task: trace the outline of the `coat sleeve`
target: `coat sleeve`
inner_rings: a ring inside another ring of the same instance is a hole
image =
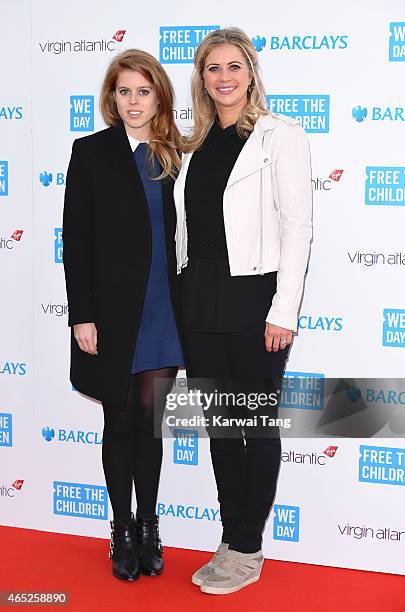
[[[92,196],[87,174],[83,162],[80,141],[76,140],[73,144],[71,157],[67,173],[63,217],[63,257],[69,313],[68,322],[69,326],[80,323],[91,322],[95,321],[94,302],[94,293],[93,238],[94,227],[93,218],[93,205]]]
[[[296,331],[297,327],[298,313],[302,297],[304,281],[312,236],[312,200],[311,167],[309,145],[307,135],[299,124],[293,125],[284,124],[274,135],[274,148],[273,152],[275,200],[278,206],[280,241],[280,257],[277,278],[277,290],[272,302],[266,321],[275,325]]]

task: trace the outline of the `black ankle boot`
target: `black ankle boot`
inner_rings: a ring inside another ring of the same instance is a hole
[[[109,557],[112,561],[112,572],[114,576],[120,579],[130,581],[138,579],[140,574],[140,567],[136,552],[136,543],[134,538],[135,528],[135,521],[132,513],[130,521],[111,521],[111,535]]]
[[[154,576],[161,574],[164,568],[164,562],[162,557],[163,549],[159,535],[158,522],[159,518],[155,515],[149,518],[142,518],[137,516],[136,521],[136,530],[138,555],[141,573],[145,575]]]

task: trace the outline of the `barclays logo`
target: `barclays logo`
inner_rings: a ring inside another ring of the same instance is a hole
[[[361,390],[356,386],[354,386],[347,389],[346,390],[346,395],[348,399],[352,402],[354,402],[358,401],[361,397]]]
[[[39,177],[40,181],[43,186],[47,187],[51,184],[53,179],[53,175],[50,173],[45,171],[41,173],[40,173]]]
[[[337,332],[342,330],[343,326],[343,317],[325,316],[314,316],[300,315],[298,322],[298,329],[315,330],[322,331]]]
[[[39,179],[41,184],[45,187],[47,187],[51,185],[53,181],[53,176],[52,172],[44,171],[39,174]],[[65,174],[62,172],[58,172],[55,176],[55,185],[59,186],[65,184]]]
[[[266,38],[258,35],[251,39],[251,41],[257,52],[259,52],[263,50],[266,45]]]
[[[25,376],[27,372],[27,364],[19,362],[0,362],[0,375]]]
[[[98,445],[102,444],[102,436],[98,432],[88,431],[59,429],[57,432],[57,436],[55,438],[55,430],[47,426],[42,429],[42,437],[48,442],[55,440],[59,442],[62,442],[91,445]]]
[[[271,36],[269,46],[270,50],[294,50],[298,51],[325,50],[340,50],[348,48],[348,35],[324,35],[320,36],[316,35],[294,35],[292,36]]]
[[[19,120],[23,118],[23,109],[21,106],[15,107],[4,106],[0,106],[0,121],[1,119],[10,120]]]
[[[42,430],[42,435],[44,439],[48,442],[53,440],[55,435],[55,430],[48,427],[44,427]]]
[[[175,518],[198,520],[216,521],[220,521],[220,513],[219,509],[189,505],[173,504],[167,504],[163,502],[158,502],[157,504],[156,513],[160,516],[167,516]]]
[[[368,113],[367,112],[367,108],[363,107],[359,106],[353,108],[352,111],[352,116],[355,120],[356,121],[360,123],[364,121],[366,118]]]
[[[166,64],[181,63],[193,63],[195,52],[198,46],[205,37],[214,30],[220,29],[220,25],[202,26],[164,26],[160,27],[159,61]]]
[[[369,116],[371,121],[405,121],[405,107],[372,107],[369,115],[368,109],[359,105],[356,107],[352,108],[352,117],[356,122],[361,123]]]

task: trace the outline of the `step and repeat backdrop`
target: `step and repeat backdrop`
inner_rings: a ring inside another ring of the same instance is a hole
[[[368,380],[367,389],[346,389],[354,403],[362,392],[378,411],[405,410],[405,344],[405,159],[403,146],[405,133],[405,12],[402,0],[326,3],[319,0],[282,4],[269,0],[247,5],[240,0],[206,1],[201,5],[180,0],[169,3],[159,0],[141,9],[129,0],[56,3],[49,0],[0,0],[1,87],[0,92],[0,519],[2,524],[108,538],[111,515],[101,464],[102,406],[76,392],[69,382],[69,335],[62,259],[63,249],[61,224],[66,171],[74,139],[104,128],[98,108],[99,90],[106,67],[115,54],[132,47],[147,50],[159,59],[173,81],[176,94],[175,118],[183,132],[193,123],[189,86],[195,49],[204,36],[214,29],[234,25],[246,30],[258,51],[270,110],[297,117],[308,133],[312,152],[314,211],[314,238],[299,326],[286,370],[294,375],[294,389],[284,397],[284,408],[311,414],[322,409],[313,380],[334,377]],[[398,426],[375,438],[322,437],[285,440],[277,496],[265,530],[264,553],[269,558],[404,574],[405,519],[405,447]],[[216,549],[220,534],[220,516],[206,439],[193,430],[177,430],[175,439],[165,439],[165,456],[158,506],[163,540],[166,545],[207,550]],[[122,240],[131,240],[131,230],[123,227]]]

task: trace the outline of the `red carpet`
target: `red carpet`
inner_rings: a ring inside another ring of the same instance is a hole
[[[233,610],[237,612],[265,611],[288,612],[405,612],[405,578],[400,576],[276,561],[265,561],[261,581],[237,593],[225,596],[204,595],[190,580],[191,573],[209,559],[210,554],[171,548],[165,548],[166,571],[161,577],[142,577],[134,583],[121,582],[111,576],[110,562],[107,558],[108,542],[104,540],[5,527],[0,527],[2,547],[0,567],[0,591],[11,590],[29,592],[63,591],[69,593],[69,604],[56,607],[61,610],[87,611],[106,610],[133,610],[190,612],[194,610]],[[31,609],[50,609],[49,606],[36,606]]]

